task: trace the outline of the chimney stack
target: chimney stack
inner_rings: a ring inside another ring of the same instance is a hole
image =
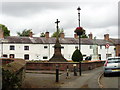
[[[104,40],[109,40],[109,34],[105,34],[104,36]]]
[[[0,39],[3,38],[4,38],[4,30],[3,32],[2,28],[0,28]]]
[[[46,38],[49,38],[49,32],[46,32],[45,35]]]
[[[29,33],[29,37],[33,37],[33,32],[31,30]]]
[[[64,33],[61,33],[60,36],[62,38],[66,37],[65,36]]]
[[[74,34],[74,38],[77,39],[78,39],[78,35],[76,34]]]
[[[89,39],[93,39],[93,35],[90,31],[90,34],[88,34],[89,38]]]

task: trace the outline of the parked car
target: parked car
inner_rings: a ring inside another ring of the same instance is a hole
[[[106,61],[104,65],[104,76],[106,76],[112,73],[116,73],[120,73],[120,57],[109,57]],[[119,75],[120,75],[120,74],[119,74]]]
[[[91,60],[92,57],[90,56],[88,56],[84,59],[87,60]]]

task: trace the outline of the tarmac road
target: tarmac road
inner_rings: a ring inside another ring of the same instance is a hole
[[[71,82],[65,83],[62,85],[61,84],[61,88],[100,88],[98,84],[98,78],[101,73],[103,69],[103,67],[98,67],[100,68],[92,69],[94,70],[84,71],[82,72],[82,76],[81,76],[75,80]]]
[[[102,71],[103,71],[103,67],[100,67],[92,70],[86,71],[82,71],[82,76],[79,76],[79,75],[79,71],[77,76],[75,76],[73,74],[73,72],[69,72],[69,76],[70,74],[69,78],[66,78],[66,72],[62,72],[62,73],[59,78],[60,78],[59,82],[57,84],[55,81],[55,74],[51,74],[47,73],[48,74],[42,73],[39,71],[38,72],[34,71],[31,74],[30,72],[26,73],[26,78],[22,87],[25,88],[60,88],[58,89],[63,88],[77,88],[75,89],[82,88],[100,88],[98,84],[98,78]]]
[[[109,75],[108,77],[104,77],[102,74],[101,81],[100,79],[102,86],[103,84],[103,88],[120,88],[120,78],[119,74],[111,74],[113,75]]]

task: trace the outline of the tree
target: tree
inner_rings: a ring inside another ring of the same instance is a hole
[[[10,36],[10,30],[8,30],[8,29],[5,25],[1,24],[0,25],[0,29],[1,27],[4,32],[4,36]]]
[[[20,36],[29,36],[29,35],[31,31],[31,29],[27,29],[29,30],[25,29],[21,32],[17,32],[17,35]]]
[[[81,52],[79,51],[81,50],[76,49],[73,54],[72,56],[72,60],[75,62],[79,62],[83,60],[83,57]]]
[[[57,31],[53,33],[52,37],[58,37],[56,36],[60,37],[60,34],[64,32],[63,27],[62,29],[58,29],[58,33]]]
[[[45,33],[42,32],[40,36],[41,37],[45,37]]]

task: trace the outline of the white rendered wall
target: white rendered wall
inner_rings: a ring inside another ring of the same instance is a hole
[[[11,54],[15,54],[15,58],[23,58],[24,60],[24,54],[29,54],[29,60],[48,60],[53,56],[54,52],[54,47],[53,49],[54,44],[14,44],[10,43],[12,44],[8,43],[10,44],[3,44],[3,54],[7,54],[9,58],[10,53]],[[77,44],[62,44],[60,45],[64,47],[65,48],[61,49],[62,54],[67,60],[71,60],[72,55],[75,50],[75,47],[79,45]],[[81,45],[81,51],[83,55],[89,56],[93,54],[93,49],[90,49],[90,45]],[[99,45],[98,48],[98,54],[101,54],[101,60],[105,60],[106,58],[107,49],[105,49],[105,45],[104,47],[103,45],[101,50]],[[110,46],[108,50],[108,54],[112,54],[112,58],[113,57],[115,56],[115,52],[114,50],[115,46]],[[10,50],[10,45],[14,45],[15,46],[15,50]],[[29,46],[29,50],[24,50],[24,46]],[[44,55],[45,56],[49,57],[47,59],[43,59]],[[0,56],[1,54],[1,43],[0,45]],[[44,48],[44,46],[47,46],[47,48]]]
[[[3,47],[3,54],[7,54],[9,58],[10,53],[11,54],[15,54],[15,58],[24,58],[24,54],[30,54],[30,59],[33,54],[34,53],[30,51],[33,51],[31,50],[35,48],[32,47],[32,44],[4,44]],[[15,46],[15,50],[10,50],[10,45],[14,45]],[[24,46],[29,46],[29,50],[24,50]]]
[[[114,50],[115,46],[110,46],[108,49],[108,53],[107,50],[104,45],[103,47],[102,45],[102,49],[101,50],[99,45],[98,48],[98,54],[101,54],[101,60],[106,60],[106,55],[107,53],[112,55],[113,58],[115,55],[115,51]]]

